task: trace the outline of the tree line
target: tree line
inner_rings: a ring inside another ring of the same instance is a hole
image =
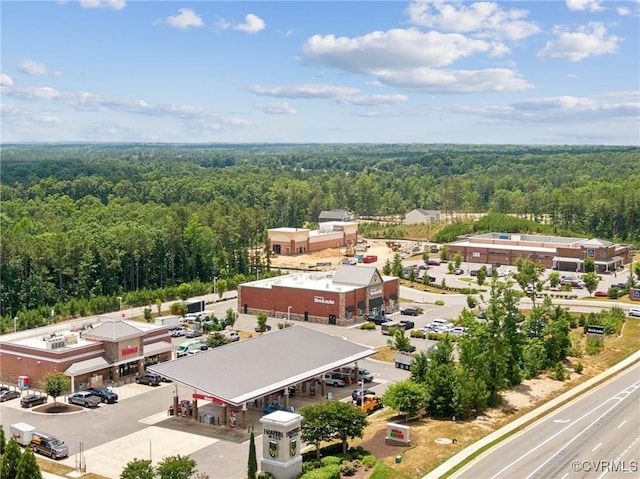
[[[340,207],[355,212],[357,216],[403,214],[417,207],[439,210],[445,215],[457,212],[486,212],[511,213],[546,222],[557,231],[570,230],[578,234],[628,242],[639,242],[640,149],[633,147],[547,147],[424,145],[116,145],[4,145],[0,190],[1,204],[0,315],[10,319],[17,313],[81,299],[114,303],[115,297],[144,290],[159,290],[193,282],[212,284],[215,278],[251,277],[270,269],[268,252],[264,251],[268,228],[283,226],[300,227],[316,222],[321,211]]]

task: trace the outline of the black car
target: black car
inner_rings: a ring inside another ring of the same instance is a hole
[[[94,395],[100,397],[103,403],[112,404],[118,401],[118,395],[111,390],[105,387],[92,387],[85,390],[90,392]]]
[[[31,394],[26,396],[22,397],[20,403],[22,407],[29,408],[33,406],[44,404],[47,402],[47,396],[42,395]]]
[[[399,326],[402,326],[406,331],[415,327],[415,325],[414,321],[408,320],[402,320],[400,321],[399,322]]]
[[[404,315],[418,316],[418,310],[415,308],[410,307],[408,308],[401,309],[401,314]]]
[[[263,329],[260,328],[260,325],[256,325],[254,329],[255,332],[264,332],[269,331],[272,329],[270,325],[266,324],[265,324]]]
[[[359,389],[354,389],[352,393],[352,397],[353,401],[355,401],[360,397],[364,395],[365,396],[369,394],[375,394],[375,392],[371,390],[358,388]]]
[[[156,374],[148,373],[144,373],[136,378],[136,383],[140,384],[144,384],[154,386],[158,386],[162,380],[161,376]]]
[[[391,321],[391,319],[384,315],[369,315],[368,317],[367,315],[367,320],[372,322],[377,325],[380,325]]]

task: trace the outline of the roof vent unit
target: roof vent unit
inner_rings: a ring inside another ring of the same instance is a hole
[[[65,346],[65,338],[63,337],[59,337],[55,336],[57,337],[52,337],[47,339],[46,344],[46,348],[50,350],[58,349],[60,348],[64,348]]]

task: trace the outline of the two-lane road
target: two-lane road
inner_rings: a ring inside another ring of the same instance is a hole
[[[452,477],[469,479],[482,478],[490,479],[507,478],[555,478],[562,479],[585,478],[628,478],[640,476],[640,365],[636,365],[604,384],[568,404],[517,434],[501,445],[490,451]]]

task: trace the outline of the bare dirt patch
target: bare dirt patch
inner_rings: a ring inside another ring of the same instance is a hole
[[[52,403],[48,403],[44,405],[32,408],[32,410],[39,413],[56,414],[60,414],[76,412],[83,410],[83,408],[76,405],[59,402],[54,402]]]

